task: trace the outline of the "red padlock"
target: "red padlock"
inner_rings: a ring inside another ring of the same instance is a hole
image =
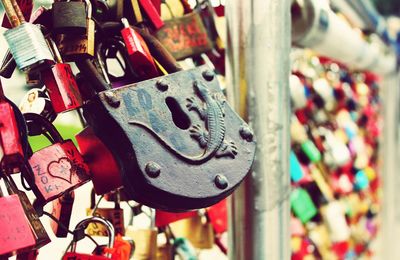
[[[140,78],[140,80],[144,80],[152,78],[159,76],[159,74],[156,67],[152,56],[149,50],[147,45],[144,40],[139,33],[135,31],[135,29],[131,28],[127,19],[125,18],[120,19],[125,27],[121,30],[121,34],[125,43],[130,60],[133,68]]]
[[[97,223],[106,226],[109,236],[109,242],[107,248],[111,249],[114,248],[115,237],[114,232],[115,234],[114,229],[111,223],[108,221],[102,218],[96,217],[90,217],[85,219],[78,223],[75,229],[76,231],[85,227],[90,223],[96,222]],[[62,258],[62,260],[104,260],[111,259],[108,257],[111,257],[111,253],[106,253],[104,257],[104,255],[97,255],[81,253],[77,253],[76,250],[76,240],[71,243],[72,252],[66,252]]]
[[[66,192],[70,191],[82,185],[90,180],[89,169],[84,161],[82,156],[71,140],[64,141],[53,125],[46,119],[42,116],[30,113],[24,115],[27,122],[34,125],[38,125],[45,129],[50,135],[54,144],[38,151],[33,154],[29,161],[34,173],[35,184],[38,190],[35,194],[40,203],[46,203],[61,196]]]
[[[29,222],[27,218],[22,204],[18,195],[16,194],[9,194],[7,197],[3,192],[7,189],[0,189],[0,225],[2,228],[2,232],[0,232],[0,255],[11,253],[15,251],[20,252],[28,251],[35,246],[36,242],[35,238],[31,230]],[[6,181],[6,178],[2,178]]]
[[[225,199],[220,202],[212,206],[207,209],[207,214],[214,229],[215,233],[219,234],[223,233],[227,231],[228,222],[227,209],[227,200]]]
[[[2,86],[0,80],[0,167],[7,167],[13,169],[20,166],[24,156],[24,154],[21,142],[20,131],[18,126],[16,117],[14,109],[18,109],[16,106],[12,106],[9,100],[7,100],[4,94]]]
[[[55,58],[57,62],[52,68],[45,70],[41,72],[42,79],[47,89],[54,109],[56,113],[64,112],[76,109],[82,106],[83,103],[81,95],[73,73],[71,68],[69,64],[62,63],[61,56],[56,45],[53,40],[49,39],[48,43],[52,50]]]
[[[96,194],[101,195],[112,191],[122,186],[122,182],[118,165],[112,154],[109,150],[99,138],[95,135],[91,127],[86,127],[83,131],[76,135],[76,139],[81,153],[83,156],[85,161],[89,167],[93,184]]]
[[[181,213],[176,213],[168,212],[156,209],[155,218],[155,226],[158,227],[164,227],[176,221],[188,218],[194,217],[198,215],[197,211],[193,211]]]
[[[139,3],[142,8],[142,9],[147,16],[150,22],[156,30],[160,29],[164,24],[164,23],[161,18],[160,13],[159,13],[151,0],[139,0]]]

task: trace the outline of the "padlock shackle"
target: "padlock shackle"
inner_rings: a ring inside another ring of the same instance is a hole
[[[110,84],[108,84],[102,76],[98,72],[96,68],[89,57],[85,59],[81,59],[76,61],[76,65],[82,74],[86,76],[88,81],[92,83],[91,84],[96,92],[102,92],[100,91],[110,90],[111,88]]]
[[[10,49],[8,49],[2,63],[0,70],[0,76],[8,79],[11,78],[11,77],[17,66],[17,65],[10,51]]]
[[[133,26],[130,27],[139,33],[148,46],[153,57],[165,68],[168,73],[174,73],[182,70],[182,69],[170,52],[167,50],[159,40],[144,29]],[[120,33],[121,30],[124,29],[122,22],[106,22],[99,24],[99,28],[103,33],[106,38],[108,35]]]
[[[50,142],[62,143],[64,140],[61,135],[57,130],[55,127],[49,120],[42,116],[34,113],[26,113],[22,115],[24,116],[24,117],[27,122],[30,121],[35,124],[37,124],[43,128],[49,133],[53,140]]]
[[[103,225],[107,227],[109,240],[108,245],[109,249],[114,247],[115,237],[115,231],[113,225],[107,220],[100,217],[91,216],[81,221],[76,225],[75,230],[77,230],[81,228],[85,228],[87,227],[89,223],[94,223],[92,222],[98,223]],[[72,244],[72,251],[75,252],[77,244],[75,240]],[[111,254],[107,252],[106,257],[107,257],[111,258]]]

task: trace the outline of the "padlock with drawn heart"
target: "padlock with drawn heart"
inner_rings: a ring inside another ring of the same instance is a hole
[[[80,153],[72,141],[68,140],[64,141],[53,125],[45,118],[36,114],[28,113],[23,115],[27,122],[29,131],[35,127],[40,126],[40,130],[53,144],[34,153],[28,162],[31,166],[34,174],[35,184],[38,190],[35,194],[40,203],[44,204],[61,196],[66,192],[74,189],[80,186],[90,180],[89,170]],[[38,128],[32,131],[37,132]]]

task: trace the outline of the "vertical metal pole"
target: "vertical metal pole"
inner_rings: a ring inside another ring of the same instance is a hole
[[[256,160],[253,166],[253,170],[248,176],[232,197],[230,205],[229,253],[229,259],[245,259],[280,260],[290,259],[290,233],[289,229],[290,211],[290,183],[288,165],[288,158],[290,149],[289,128],[289,89],[291,34],[290,0],[228,0],[226,4],[227,32],[227,69],[228,97],[242,116],[248,119],[255,133],[257,140],[257,147]]]
[[[383,193],[381,217],[381,232],[380,230],[381,245],[378,252],[381,259],[400,259],[400,248],[398,244],[400,231],[400,194],[399,190],[400,184],[399,166],[400,158],[399,148],[400,142],[399,138],[400,100],[400,93],[399,89],[400,85],[399,75],[394,73],[391,75],[386,75],[384,78],[382,93],[384,109],[383,140],[381,140],[382,148],[381,150],[382,154],[382,189]]]

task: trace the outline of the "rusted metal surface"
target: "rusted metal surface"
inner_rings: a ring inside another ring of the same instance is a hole
[[[226,102],[216,79],[205,67],[189,70],[107,91],[101,92],[98,98],[85,107],[85,116],[96,133],[114,154],[120,166],[124,186],[133,198],[138,201],[154,207],[175,211],[205,207],[217,202],[229,195],[248,173],[254,159],[255,149],[254,137],[250,128],[233,110]]]

